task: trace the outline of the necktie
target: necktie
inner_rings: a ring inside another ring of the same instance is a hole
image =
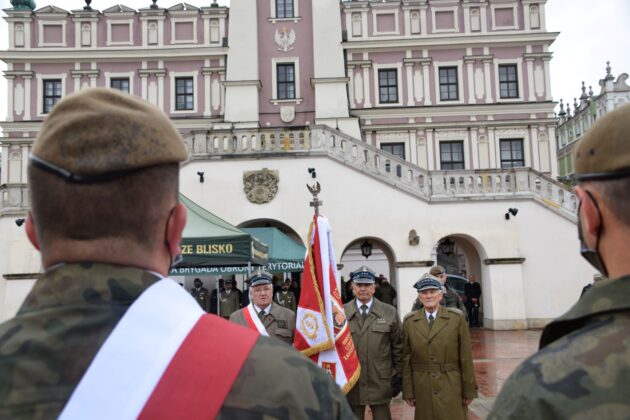
[[[361,304],[361,309],[362,313],[361,314],[363,318],[366,318],[368,313],[368,306],[364,304],[362,306]]]
[[[262,309],[258,314],[259,317],[261,321],[264,321],[266,315],[264,311]]]
[[[428,318],[429,325],[429,329],[431,329],[434,322],[434,318],[433,314],[430,314]]]

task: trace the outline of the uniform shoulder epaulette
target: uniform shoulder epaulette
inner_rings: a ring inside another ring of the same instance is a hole
[[[417,312],[419,311],[412,311],[408,313],[403,317],[403,322],[415,314],[419,313]]]
[[[462,312],[459,308],[451,307],[446,307],[447,310],[462,317],[464,316],[463,310]]]

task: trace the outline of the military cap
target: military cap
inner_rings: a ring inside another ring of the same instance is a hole
[[[257,272],[250,276],[248,280],[250,287],[258,286],[266,284],[272,284],[272,275],[269,273],[265,271],[257,271]]]
[[[432,276],[437,276],[443,274],[445,274],[445,270],[442,266],[438,265],[432,266],[429,272]]]
[[[140,99],[113,89],[94,88],[82,90],[78,93],[67,96],[56,104],[45,120],[33,146],[30,158],[31,164],[74,182],[95,182],[104,181],[122,176],[132,171],[158,165],[183,162],[189,157],[180,134],[165,114],[157,108]]]
[[[359,284],[374,284],[376,276],[375,272],[366,266],[362,266],[357,270],[351,273],[351,279],[354,283]]]
[[[579,142],[574,152],[575,176],[577,181],[602,180],[610,180],[630,176],[630,105],[624,105],[600,118],[586,133]]]
[[[442,286],[438,279],[429,273],[425,273],[414,285],[413,287],[417,289],[418,293],[424,290],[436,289],[437,290],[442,290]]]
[[[236,283],[237,282],[233,279],[226,279],[224,282],[224,284],[228,284],[235,285]]]

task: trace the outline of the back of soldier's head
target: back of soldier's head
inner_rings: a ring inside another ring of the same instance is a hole
[[[58,239],[84,240],[107,239],[128,240],[149,246],[158,230],[164,231],[165,226],[157,226],[158,222],[167,218],[171,206],[177,202],[179,163],[188,157],[181,137],[166,115],[158,109],[135,97],[109,89],[86,89],[76,94],[70,95],[57,103],[44,122],[33,147],[28,170],[33,216],[39,239],[44,245],[48,241]]]
[[[607,205],[618,220],[625,225],[630,226],[630,173],[630,104],[620,107],[602,117],[588,130],[575,149],[574,154],[575,176],[577,184],[592,184],[600,191]]]

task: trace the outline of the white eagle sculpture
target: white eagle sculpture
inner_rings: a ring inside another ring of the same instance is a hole
[[[276,29],[275,36],[274,34],[274,39],[279,51],[287,52],[293,49],[296,39],[296,35],[294,29],[289,30],[285,27],[280,30]]]

